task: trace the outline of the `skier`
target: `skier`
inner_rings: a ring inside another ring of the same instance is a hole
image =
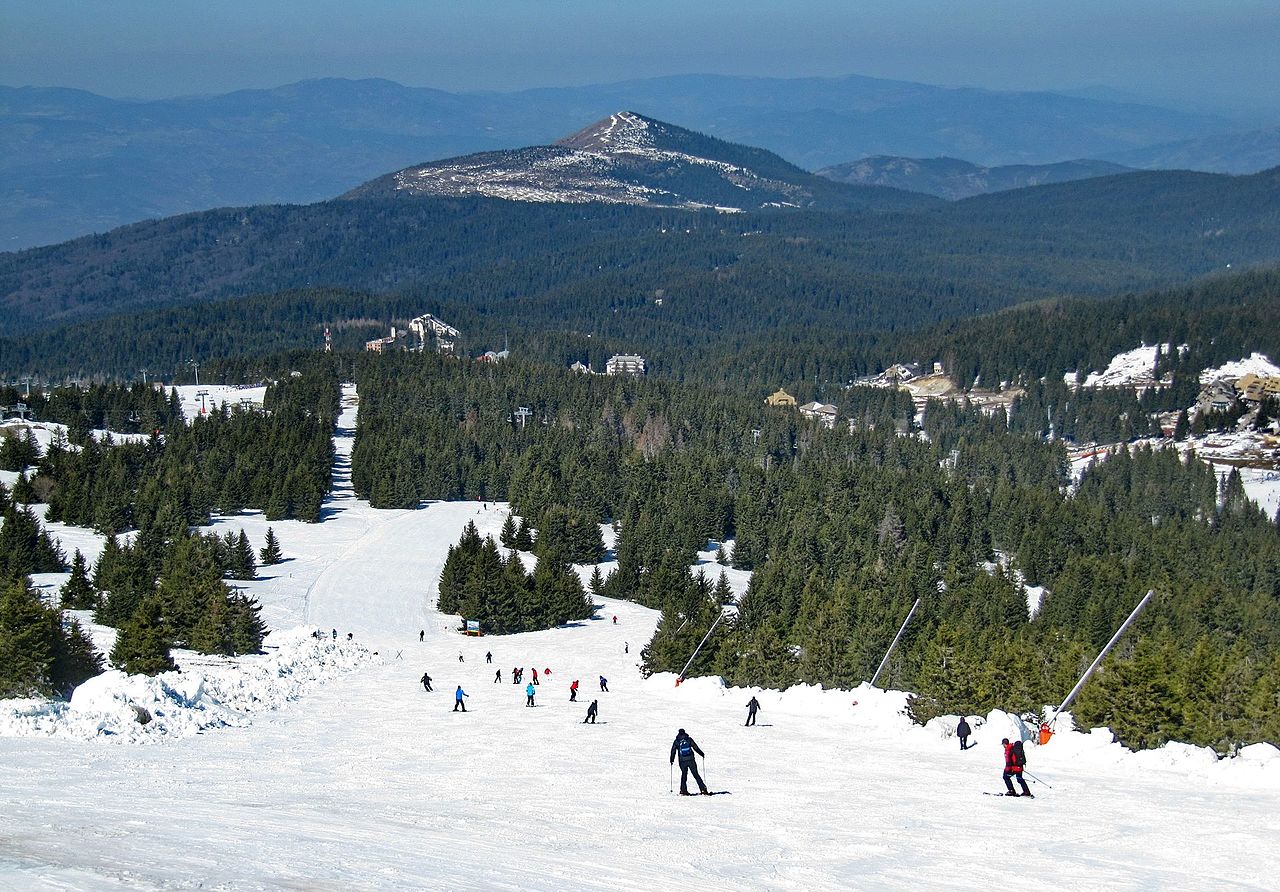
[[[624,654],[630,653],[629,652],[629,642],[624,642]]]
[[[756,724],[756,714],[760,707],[757,697],[753,696],[746,706],[748,710],[747,720],[744,726],[751,726]]]
[[[960,742],[961,751],[967,750],[968,746],[967,741],[972,732],[970,727],[965,718],[961,716],[956,732]]]
[[[586,717],[583,721],[583,723],[590,723],[595,724],[598,710],[598,700],[593,700],[588,709]]]
[[[500,683],[502,679],[501,678],[501,672],[500,668],[496,670],[495,675],[494,683]]]
[[[421,681],[424,687],[425,691],[430,692],[434,691],[431,685],[431,679],[429,675],[425,671]]]
[[[576,702],[579,684],[578,680],[574,680],[570,687],[570,702]]]
[[[420,630],[420,643],[424,641],[425,635],[425,630]]]
[[[545,667],[543,673],[544,677],[549,677],[552,673],[550,669]]]
[[[613,624],[617,625],[617,617],[615,614],[612,618],[612,620]]]
[[[607,680],[602,674],[599,678],[600,690],[603,692],[608,692]]]
[[[535,705],[534,699],[535,695],[534,685],[531,683],[526,686],[526,694],[527,698],[526,707],[534,707]]]
[[[670,762],[674,764],[678,754],[681,772],[680,795],[691,795],[687,788],[687,775],[691,770],[702,795],[711,795],[702,778],[697,768],[695,755],[705,755],[692,738],[681,727],[677,733],[672,745],[670,753]]]
[[[513,684],[519,684],[521,680],[522,670],[518,667],[513,667],[512,674]]]
[[[538,672],[536,668],[532,668],[532,685],[539,685]]]
[[[460,685],[458,685],[455,694],[455,703],[454,712],[458,711],[459,707],[463,712],[467,712],[463,698],[470,696],[465,693]]]
[[[353,633],[349,632],[347,634],[347,641],[350,642],[353,640]]]
[[[486,656],[486,663],[491,664],[492,662],[492,653],[487,651]]]
[[[336,641],[337,636],[337,632],[336,628],[333,628],[331,633],[332,635],[332,639]]]
[[[1011,778],[1016,778],[1021,787],[1023,796],[1034,798],[1027,785],[1022,775],[1025,762],[1025,753],[1021,739],[1012,745],[1006,737],[1002,742],[1005,754],[1005,769],[1003,775],[1003,779],[1007,789],[1007,795],[1015,797],[1019,795],[1014,789]]]
[[[463,654],[459,653],[458,660],[460,663],[465,661],[464,660]]]

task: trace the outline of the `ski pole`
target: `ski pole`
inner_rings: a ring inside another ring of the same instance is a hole
[[[1032,778],[1032,780],[1036,782],[1045,786],[1050,789],[1053,789],[1051,785],[1048,784],[1034,775],[1024,769],[1022,773]]]
[[[669,793],[674,793],[673,780],[673,763],[669,763]]]

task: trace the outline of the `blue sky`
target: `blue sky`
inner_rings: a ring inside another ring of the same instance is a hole
[[[385,77],[408,84],[454,90],[515,89],[699,72],[787,77],[854,74],[1001,89],[1052,89],[1100,85],[1178,107],[1242,112],[1280,124],[1280,2],[1276,0],[1109,0],[977,0],[775,0],[385,0],[219,0],[6,0],[0,7],[0,84],[75,86],[114,96],[152,97],[280,84],[314,76]]]

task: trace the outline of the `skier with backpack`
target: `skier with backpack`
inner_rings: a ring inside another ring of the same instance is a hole
[[[1006,795],[1015,797],[1019,795],[1014,788],[1012,779],[1016,778],[1022,790],[1022,796],[1034,798],[1023,776],[1023,770],[1026,762],[1024,746],[1021,739],[1012,744],[1006,737],[1002,742],[1005,754],[1005,769],[1003,775],[1003,779],[1007,789]]]
[[[670,753],[670,762],[674,764],[678,755],[681,773],[680,790],[680,795],[691,795],[687,788],[687,775],[691,771],[702,795],[711,795],[698,770],[695,755],[705,755],[692,738],[681,727],[677,733],[672,745]]]
[[[589,707],[583,723],[590,723],[595,724],[598,710],[598,700],[593,700]]]
[[[753,696],[750,701],[746,704],[748,711],[747,719],[744,726],[752,726],[756,724],[756,714],[760,707],[757,697]]]
[[[956,733],[959,739],[961,751],[967,750],[968,746],[968,739],[972,732],[970,727],[965,718],[961,717],[956,729]]]

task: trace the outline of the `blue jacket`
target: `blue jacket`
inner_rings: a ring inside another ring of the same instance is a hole
[[[463,697],[467,696],[461,687],[462,686],[458,686],[456,690],[455,697],[457,700],[461,700]]]
[[[526,686],[526,695],[532,697],[535,693],[535,688],[531,683]]]

